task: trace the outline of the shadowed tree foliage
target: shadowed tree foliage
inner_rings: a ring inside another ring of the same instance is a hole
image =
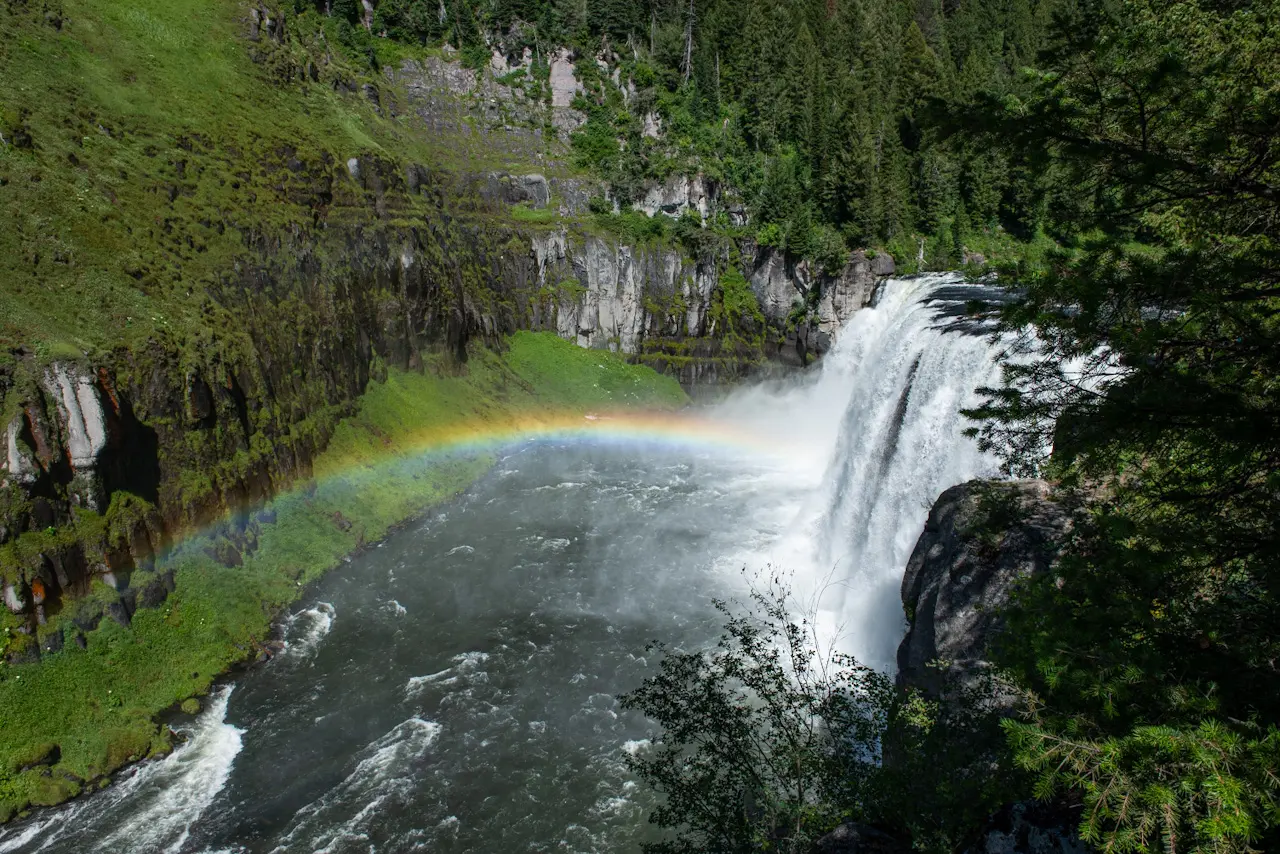
[[[1006,152],[1006,162],[1028,164],[1049,200],[1049,226],[1065,245],[1044,270],[1012,270],[1026,291],[1004,314],[1009,328],[1034,328],[1039,342],[1008,362],[1004,388],[988,390],[979,434],[986,447],[1003,452],[1012,474],[1046,472],[1093,498],[1066,550],[1058,576],[1037,581],[1023,594],[1003,656],[1032,700],[1029,718],[1007,726],[1021,763],[1040,774],[1039,794],[1070,789],[1085,798],[1084,838],[1109,851],[1244,851],[1273,845],[1280,813],[1280,673],[1280,600],[1280,116],[1280,5],[1274,2],[1089,2],[1063,3],[1034,85],[1018,97],[983,97],[971,109],[951,109],[951,130]]]
[[[716,603],[725,618],[725,633],[711,650],[679,651],[654,644],[664,654],[658,672],[621,699],[625,707],[642,712],[663,727],[654,747],[630,760],[636,774],[666,798],[650,820],[672,832],[666,840],[644,846],[652,854],[776,852],[808,852],[819,838],[844,821],[869,822],[921,850],[945,852],[967,841],[987,815],[1017,791],[1018,775],[1007,765],[989,688],[954,689],[946,707],[896,689],[891,678],[823,647],[809,622],[794,616],[786,589],[775,580],[766,593],[755,593],[745,608]]]

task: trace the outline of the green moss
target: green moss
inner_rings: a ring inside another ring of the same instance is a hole
[[[353,415],[341,422],[314,466],[315,480],[307,487],[277,498],[268,508],[276,521],[259,526],[256,549],[242,556],[241,567],[219,566],[204,550],[217,543],[207,537],[190,539],[165,558],[157,569],[176,571],[177,590],[160,608],[138,610],[129,630],[108,619],[86,635],[84,651],[72,645],[34,665],[0,666],[0,819],[33,804],[55,803],[79,792],[79,781],[97,780],[129,761],[164,750],[166,735],[153,720],[159,712],[205,691],[228,666],[253,655],[268,631],[270,616],[298,596],[303,584],[335,566],[358,546],[385,536],[392,526],[462,491],[492,464],[487,454],[448,449],[469,436],[508,433],[569,412],[630,406],[677,408],[688,400],[676,382],[607,352],[583,350],[548,333],[513,335],[503,356],[484,349],[474,352],[463,373],[451,375],[430,358],[425,373],[391,371],[386,382],[370,386]],[[44,772],[19,771],[36,754],[49,755],[48,745],[58,745],[60,760]],[[116,591],[97,581],[89,596],[73,604],[79,609],[116,598]],[[114,515],[134,520],[147,508],[124,500]]]
[[[527,223],[543,224],[556,222],[559,218],[556,212],[549,208],[534,208],[522,203],[510,207],[510,217],[518,222]]]

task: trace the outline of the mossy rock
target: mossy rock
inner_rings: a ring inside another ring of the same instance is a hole
[[[30,803],[37,806],[54,806],[80,794],[82,785],[77,781],[59,773],[55,772],[47,775],[31,773],[27,776],[31,777],[30,786]]]
[[[201,710],[201,704],[199,700],[193,697],[187,699],[182,702],[180,708],[182,713],[193,716],[198,714]]]

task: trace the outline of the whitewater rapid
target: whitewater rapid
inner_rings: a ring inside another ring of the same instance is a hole
[[[652,799],[630,776],[625,761],[659,736],[651,722],[621,708],[615,698],[653,671],[646,644],[656,638],[687,649],[711,642],[721,626],[711,598],[743,599],[754,570],[788,573],[799,602],[812,610],[827,642],[873,666],[889,669],[905,625],[898,590],[904,565],[935,497],[951,484],[996,473],[996,464],[965,437],[961,409],[976,403],[975,387],[998,382],[997,345],[961,311],[966,299],[992,295],[945,276],[885,282],[874,306],[855,314],[819,367],[795,380],[753,386],[696,413],[756,437],[763,451],[732,447],[590,447],[565,438],[512,448],[472,491],[323,578],[281,625],[284,652],[211,695],[202,714],[180,728],[185,740],[168,758],[135,766],[101,792],[0,830],[0,854],[111,852],[115,854],[362,854],[409,851],[623,851],[652,838],[644,820]]]

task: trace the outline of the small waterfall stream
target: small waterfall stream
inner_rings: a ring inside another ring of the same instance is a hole
[[[128,770],[104,791],[0,830],[0,854],[107,852],[111,854],[368,854],[372,852],[631,851],[646,838],[650,796],[631,779],[623,759],[657,736],[649,722],[620,708],[614,698],[653,671],[644,644],[655,637],[686,648],[708,642],[720,629],[709,599],[743,593],[743,566],[793,571],[795,589],[812,603],[833,644],[871,664],[889,668],[904,625],[897,591],[904,565],[934,498],[948,486],[996,470],[966,437],[960,409],[977,401],[972,389],[998,380],[994,349],[961,311],[966,299],[989,294],[944,275],[886,282],[875,306],[854,316],[821,366],[800,381],[749,387],[701,413],[757,435],[773,453],[746,453],[742,448],[592,447],[565,440],[517,446],[461,500],[429,514],[320,581],[284,622],[286,652],[220,689],[186,728],[187,741],[171,757]]]

